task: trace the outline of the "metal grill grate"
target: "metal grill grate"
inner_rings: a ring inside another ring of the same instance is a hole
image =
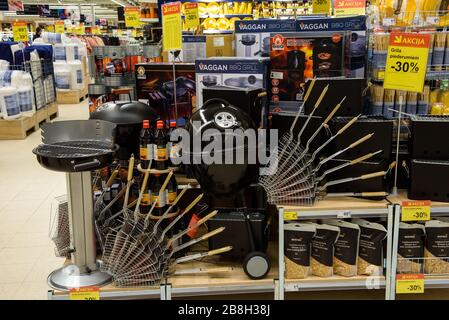
[[[77,141],[63,142],[51,144],[42,144],[38,146],[35,150],[36,154],[43,156],[55,158],[78,158],[103,155],[111,153],[112,145],[108,143],[94,140],[90,141]]]

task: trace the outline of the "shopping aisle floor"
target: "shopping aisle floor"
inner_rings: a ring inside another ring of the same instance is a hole
[[[33,133],[24,140],[0,141],[0,295],[0,299],[46,299],[47,286],[46,279],[49,273],[62,265],[65,259],[55,257],[53,244],[49,238],[50,211],[52,203],[55,197],[66,193],[65,174],[47,170],[39,165],[31,150],[41,142],[41,135],[39,131]],[[78,105],[60,105],[58,120],[81,119],[88,119],[87,99]]]

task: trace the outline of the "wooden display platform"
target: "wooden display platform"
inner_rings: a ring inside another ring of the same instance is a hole
[[[221,261],[219,256],[210,257],[202,261],[195,261],[179,264],[175,267],[175,272],[195,268],[209,269],[213,271],[217,268],[224,269],[233,269],[230,271],[212,272],[206,273],[199,272],[192,274],[174,275],[168,276],[167,283],[171,285],[172,297],[188,296],[193,297],[204,295],[214,295],[238,294],[264,292],[274,292],[274,279],[278,277],[277,258],[277,243],[270,243],[268,250],[272,266],[270,272],[266,278],[258,280],[252,280],[245,275],[241,263]],[[160,287],[142,287],[120,288],[110,284],[100,288],[100,298],[110,299],[145,298],[153,298],[160,299]],[[56,290],[50,290],[50,299],[68,299],[68,293]]]
[[[380,289],[385,287],[386,277],[384,276],[361,276],[359,275],[350,277],[346,277],[337,275],[333,275],[332,277],[322,277],[312,276],[302,279],[285,279],[285,288],[287,292],[298,291],[330,290],[369,289]]]
[[[0,119],[0,140],[11,140],[24,139],[30,134],[35,131],[39,129],[39,126],[36,120],[36,113],[31,116],[23,116],[17,119],[9,120]]]
[[[279,208],[283,207],[285,212],[291,211],[307,213],[307,212],[328,211],[333,211],[360,210],[380,210],[384,209],[388,206],[389,202],[385,199],[379,200],[374,200],[367,198],[342,197],[340,198],[325,198],[325,199],[316,201],[315,206],[307,206],[285,205],[277,205],[278,209]]]
[[[398,195],[394,196],[389,196],[388,198],[392,203],[401,205],[403,201],[415,201],[413,200],[408,198],[407,194],[407,190],[402,190],[402,189],[398,191]],[[431,201],[431,208],[449,208],[449,202],[443,202]]]
[[[57,117],[58,113],[58,106],[56,102],[54,102],[38,110],[31,116],[23,116],[20,118],[12,120],[8,120],[0,119],[0,140],[10,140],[25,139],[28,135],[37,130],[42,123],[48,122]]]
[[[57,98],[57,103],[60,104],[77,104],[81,102],[88,97],[88,93],[87,84],[86,87],[82,89],[74,90],[56,90]]]

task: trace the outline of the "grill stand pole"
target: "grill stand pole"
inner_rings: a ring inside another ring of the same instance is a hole
[[[101,286],[111,282],[111,276],[106,273],[99,271],[96,259],[96,240],[94,228],[93,199],[91,173],[89,170],[83,172],[67,173],[66,175],[68,198],[70,233],[70,240],[73,251],[71,255],[72,264],[63,267],[52,272],[48,278],[48,284],[52,287],[59,290],[68,290],[71,288],[76,288],[90,286]]]

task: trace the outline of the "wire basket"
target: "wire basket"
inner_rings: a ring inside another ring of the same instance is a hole
[[[67,195],[63,195],[55,198],[52,204],[51,211],[51,215],[49,231],[49,235],[51,239],[55,245],[55,255],[58,257],[69,257],[71,252],[70,239],[69,215],[68,206]]]
[[[43,81],[44,89],[45,100],[46,104],[52,103],[52,102],[56,101],[55,87],[54,82],[53,76],[49,75],[51,76],[47,76]]]
[[[404,258],[399,256],[397,260],[397,274],[423,274],[427,276],[438,276],[449,275],[449,257],[434,257],[408,258]]]
[[[36,109],[40,109],[44,107],[46,104],[45,92],[44,85],[42,79],[39,79],[34,82],[34,88],[36,105]]]

